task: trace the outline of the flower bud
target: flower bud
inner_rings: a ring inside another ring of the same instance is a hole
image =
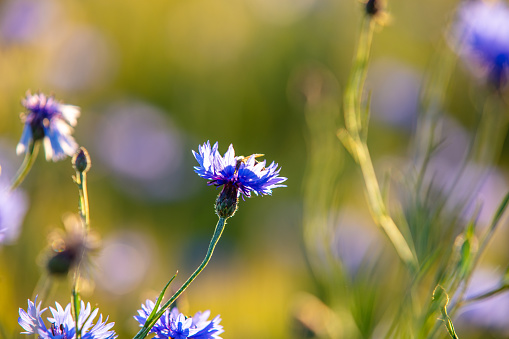
[[[217,197],[215,206],[216,214],[221,218],[225,219],[233,216],[236,211],[238,207],[238,189],[235,185],[231,183],[226,183],[221,192]]]
[[[91,160],[88,152],[84,147],[80,147],[76,153],[74,155],[72,159],[72,163],[73,167],[77,172],[84,173],[88,172],[91,166]]]
[[[376,15],[379,11],[379,1],[377,0],[368,0],[365,7],[366,13],[367,14],[371,16],[372,16]]]

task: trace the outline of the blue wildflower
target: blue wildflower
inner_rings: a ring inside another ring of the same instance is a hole
[[[187,317],[178,311],[176,307],[171,310],[166,310],[162,317],[155,324],[150,331],[150,333],[156,333],[154,338],[161,339],[184,339],[188,338],[199,339],[222,339],[218,335],[224,332],[222,325],[218,325],[221,320],[217,315],[213,320],[208,320],[211,311],[200,312],[196,313],[194,317]],[[133,317],[140,323],[140,327],[144,325],[148,317],[154,308],[155,304],[151,300],[147,300],[145,304],[142,304],[142,308],[138,312],[139,316]]]
[[[501,1],[487,2],[489,1],[468,1],[460,9],[458,13],[458,19],[453,27],[453,39],[456,50],[465,60],[472,69],[476,73],[498,89],[502,88],[507,82],[509,74],[509,9],[505,2]]]
[[[42,139],[45,151],[46,159],[55,161],[63,159],[66,155],[71,157],[76,151],[78,146],[71,134],[80,114],[80,109],[76,106],[63,104],[55,100],[53,96],[46,97],[43,93],[39,93],[32,95],[28,92],[25,99],[22,100],[22,104],[27,110],[27,114],[22,115],[25,125],[19,142],[16,150],[18,155],[26,152],[30,149],[29,145]]]
[[[211,149],[209,140],[199,147],[199,152],[192,151],[200,166],[194,167],[196,173],[201,177],[209,180],[208,185],[224,186],[216,202],[216,212],[221,217],[227,218],[233,215],[236,209],[239,195],[250,197],[252,191],[257,195],[270,195],[273,189],[279,187],[287,187],[280,184],[288,179],[287,178],[278,176],[280,171],[278,164],[273,162],[266,168],[266,161],[259,162],[255,159],[262,154],[254,154],[248,157],[239,156],[235,156],[234,147],[230,145],[227,152],[222,157],[218,151],[218,145],[217,141]]]
[[[45,325],[41,315],[46,309],[40,310],[40,303],[36,305],[37,301],[33,302],[28,300],[27,312],[20,308],[18,322],[25,331],[20,333],[25,334],[37,334],[39,339],[72,339],[76,338],[76,329],[74,320],[71,314],[71,304],[69,303],[64,310],[59,303],[55,303],[56,309],[49,307],[52,317],[47,318],[51,324],[48,329]],[[97,315],[98,309],[92,310],[89,302],[85,308],[85,303],[81,301],[80,313],[78,319],[78,326],[80,329],[82,339],[113,339],[118,337],[111,329],[115,323],[106,324],[107,319],[103,322],[102,313],[94,327],[93,322]]]
[[[27,210],[27,199],[25,193],[19,190],[13,191],[9,189],[10,185],[4,180],[0,180],[0,244],[10,243],[15,241],[19,235],[22,223]]]

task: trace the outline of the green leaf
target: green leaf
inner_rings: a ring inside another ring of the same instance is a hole
[[[178,273],[178,270],[175,274],[168,282],[162,290],[156,301],[155,305],[151,313],[147,319],[145,323],[145,324],[149,324],[152,320],[157,312],[158,309],[160,304],[161,304],[162,300],[167,289],[176,277]]]

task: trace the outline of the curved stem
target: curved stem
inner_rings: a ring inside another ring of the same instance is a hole
[[[40,146],[40,141],[34,141],[30,143],[29,150],[25,153],[25,157],[23,162],[17,172],[10,189],[12,191],[18,187],[23,181],[29,172],[34,163],[38,153]]]
[[[207,265],[211,258],[214,250],[221,236],[223,231],[226,224],[226,218],[219,218],[212,238],[209,245],[207,253],[201,264],[180,288],[161,308],[156,314],[155,317],[145,324],[142,329],[138,332],[134,339],[140,339],[145,338],[148,334],[150,330],[164,313],[171,305],[187,288],[193,281],[203,270]]]
[[[416,270],[418,265],[417,260],[407,241],[389,214],[384,202],[368,148],[365,140],[367,133],[367,116],[368,110],[362,107],[362,97],[367,71],[375,23],[369,16],[365,16],[362,23],[361,33],[353,68],[344,97],[344,108],[345,124],[348,137],[344,136],[344,132],[338,136],[360,167],[364,179],[368,204],[375,222],[385,233],[393,245],[400,258],[412,271]]]

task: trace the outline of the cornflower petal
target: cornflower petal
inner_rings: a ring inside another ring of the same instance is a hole
[[[218,335],[224,332],[223,327],[218,323],[222,320],[217,316],[212,320],[208,320],[211,311],[199,312],[193,317],[186,317],[182,312],[181,314],[175,306],[172,310],[167,309],[161,318],[157,321],[155,325],[149,332],[156,334],[154,338],[163,339],[184,339],[188,338],[199,339],[221,339]],[[147,318],[153,309],[154,305],[153,301],[147,300],[138,311],[139,316],[133,316],[143,327]]]
[[[52,316],[46,319],[52,324],[49,328],[46,327],[40,315],[45,309],[39,312],[40,304],[36,307],[29,299],[27,313],[20,308],[20,317],[17,322],[28,332],[21,332],[27,334],[37,334],[39,339],[74,339],[76,335],[75,323],[71,313],[71,304],[69,303],[64,309],[59,303],[55,302],[55,308],[49,307]],[[78,324],[80,324],[82,339],[113,339],[118,337],[112,329],[114,323],[107,323],[107,318],[103,323],[103,317],[101,314],[97,323],[93,326],[93,322],[97,315],[98,309],[92,310],[89,302],[85,307],[85,303],[81,301],[80,313],[78,317]]]
[[[231,143],[225,155],[221,156],[217,150],[218,146],[217,141],[211,150],[209,141],[198,147],[199,153],[193,151],[193,154],[200,165],[194,167],[196,173],[201,177],[209,180],[209,183],[217,186],[226,185],[230,185],[238,190],[238,193],[250,198],[252,191],[257,195],[268,195],[272,193],[272,189],[279,187],[287,187],[280,184],[288,179],[279,175],[280,170],[277,163],[272,162],[268,168],[265,168],[266,161],[257,162],[255,154],[246,158],[235,156],[235,151]]]

